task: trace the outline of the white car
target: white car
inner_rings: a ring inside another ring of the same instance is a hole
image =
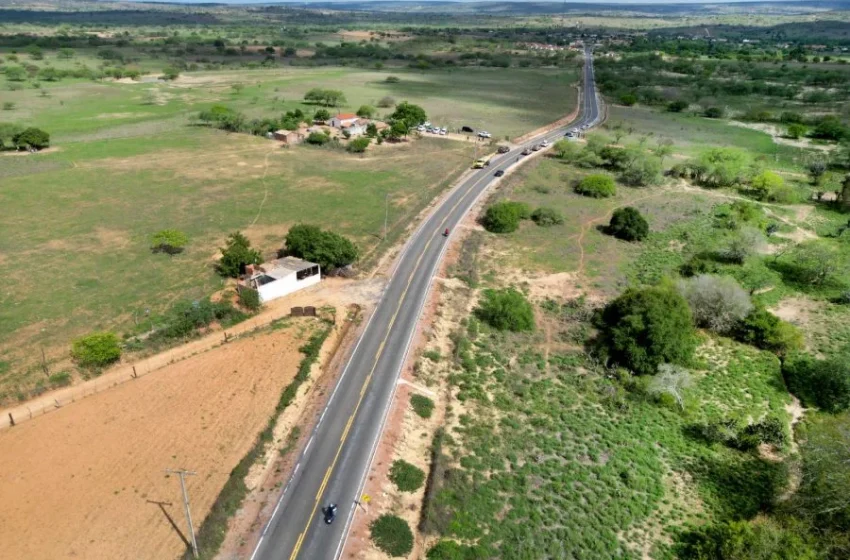
[[[440,135],[446,135],[447,133],[447,129],[444,127],[440,129],[439,132]]]
[[[430,122],[428,121],[425,122],[421,125],[427,128],[428,128],[432,126]]]
[[[544,139],[541,144],[542,148],[543,146],[544,148],[549,146],[549,141]]]
[[[481,138],[490,138],[493,136],[488,132],[484,131],[480,131],[477,135]]]
[[[417,131],[421,132],[425,132],[426,128],[424,125],[421,125],[417,127]]]

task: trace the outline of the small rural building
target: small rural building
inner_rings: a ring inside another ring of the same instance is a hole
[[[297,131],[279,130],[273,133],[273,138],[284,143],[288,145],[292,145],[301,143],[305,138],[304,134]]]
[[[367,131],[367,127],[370,122],[368,119],[364,119],[360,118],[362,119],[358,119],[349,125],[342,127],[342,131],[348,131],[350,137],[356,137],[364,135]]]
[[[321,278],[320,265],[293,257],[282,257],[258,266],[250,265],[246,266],[246,272],[240,283],[239,289],[252,289],[257,291],[261,302],[266,302],[276,299],[320,282]]]
[[[350,113],[342,113],[332,117],[329,122],[330,126],[339,129],[350,126],[360,119],[356,114]]]

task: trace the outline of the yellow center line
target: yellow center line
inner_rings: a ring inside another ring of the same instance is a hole
[[[380,359],[397,317],[414,277],[420,266],[422,260],[434,239],[433,235],[427,242],[415,264],[404,290],[399,299],[399,303],[391,319],[385,336],[380,345],[371,370],[364,382],[355,408],[345,428],[335,455],[317,494],[315,503],[306,523],[304,531],[300,534],[289,560],[293,560],[297,557],[303,542],[304,537],[312,522],[321,497],[336,464],[348,435],[350,428],[362,402],[368,385]],[[475,189],[488,176],[486,175],[473,184],[469,189],[448,212],[437,229],[442,229],[448,219],[457,208]]]

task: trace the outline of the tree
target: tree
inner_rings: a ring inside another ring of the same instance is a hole
[[[54,67],[50,66],[46,66],[40,70],[39,74],[39,78],[45,81],[52,82],[58,81],[61,77],[61,73]],[[46,92],[46,89],[41,91]]]
[[[837,356],[823,360],[818,360],[806,355],[799,356],[792,360],[786,361],[783,365],[783,374],[791,391],[800,398],[808,406],[813,405],[829,413],[837,413],[850,409],[850,351],[846,347],[843,352]]]
[[[696,180],[703,185],[711,187],[731,187],[744,181],[750,165],[750,158],[746,152],[732,148],[712,148],[701,153],[695,162],[691,163]]]
[[[619,99],[620,103],[625,106],[630,107],[636,104],[638,100],[636,96],[632,93],[625,93],[621,95],[620,94]]]
[[[323,271],[328,272],[354,263],[359,257],[359,250],[350,240],[336,233],[322,229],[314,225],[301,224],[291,227],[286,236],[283,254],[293,256],[319,264]]]
[[[118,338],[113,332],[97,332],[75,340],[72,344],[71,354],[74,359],[80,366],[88,368],[101,368],[120,359],[121,353],[121,349]]]
[[[154,253],[162,252],[170,255],[174,255],[183,251],[188,243],[188,237],[184,232],[174,229],[166,229],[158,232],[153,235],[151,248]]]
[[[641,241],[647,237],[649,233],[649,225],[646,220],[637,209],[630,207],[616,209],[613,213],[607,229],[608,233],[620,239],[628,241]]]
[[[613,179],[610,176],[602,174],[593,174],[585,177],[581,180],[575,188],[577,193],[594,198],[607,198],[616,194],[616,186]]]
[[[810,176],[813,185],[820,186],[822,182],[824,174],[825,174],[828,168],[827,162],[822,159],[816,159],[809,162],[807,166],[807,170]]]
[[[346,103],[346,99],[344,94],[341,90],[336,90],[320,88],[313,88],[304,94],[304,101],[311,103],[322,104],[326,106],[335,106]]]
[[[727,245],[721,252],[723,258],[730,262],[737,264],[743,264],[750,256],[764,251],[767,244],[765,237],[760,230],[752,227],[744,227],[732,235]]]
[[[371,142],[370,138],[366,137],[360,137],[352,140],[347,144],[346,150],[351,153],[361,153],[365,152]]]
[[[50,137],[48,133],[38,128],[30,127],[14,135],[12,139],[13,143],[16,147],[25,147],[36,150],[40,150],[48,147],[50,143]]]
[[[564,218],[562,214],[555,209],[546,207],[540,207],[533,211],[530,218],[539,226],[546,227],[554,225],[559,225],[564,223]]]
[[[687,301],[696,325],[720,333],[727,333],[736,326],[739,321],[746,317],[753,307],[748,294],[738,283],[734,278],[727,276],[717,276],[704,274],[687,279],[682,279],[677,282],[678,291]]]
[[[378,136],[377,124],[371,122],[367,125],[366,130],[366,136],[372,138],[374,138]]]
[[[7,142],[13,143],[14,137],[24,130],[20,125],[9,123],[0,123],[0,150],[3,149]]]
[[[751,187],[755,197],[759,200],[766,201],[771,200],[775,196],[776,192],[783,188],[785,184],[784,179],[779,175],[773,171],[765,170],[751,179]]]
[[[837,272],[841,270],[846,265],[837,248],[829,242],[821,240],[814,240],[802,243],[795,248],[790,255],[794,268],[792,273],[797,281],[818,286],[824,285],[833,279]]]
[[[405,101],[396,105],[395,111],[390,115],[389,119],[391,123],[400,122],[405,123],[408,129],[414,128],[422,123],[427,121],[427,113],[419,106]]]
[[[580,147],[577,143],[566,140],[559,140],[554,145],[554,150],[557,157],[571,163],[575,161],[581,151]]]
[[[731,521],[716,525],[710,525],[685,534],[677,556],[683,560],[817,560],[822,557],[810,543],[803,531],[786,528],[767,518],[756,521]]]
[[[259,264],[263,261],[260,252],[252,248],[250,242],[242,233],[237,231],[228,236],[225,247],[220,249],[222,256],[217,266],[219,273],[224,276],[236,278],[243,273],[246,265],[251,264]]]
[[[413,535],[407,523],[399,517],[389,514],[384,514],[373,521],[370,525],[370,529],[371,537],[376,547],[387,554],[392,557],[407,557],[413,548]]]
[[[725,112],[723,108],[714,106],[711,107],[707,107],[703,112],[703,116],[707,118],[717,119],[725,117]]]
[[[668,157],[673,154],[673,142],[669,139],[665,139],[667,140],[660,141],[657,145],[653,150],[654,155],[659,158],[661,164],[663,167],[663,161]]]
[[[409,133],[410,129],[407,123],[403,120],[396,120],[391,123],[389,130],[388,139],[392,140],[397,141],[404,137]]]
[[[482,220],[482,224],[486,230],[495,233],[511,233],[517,229],[521,220],[530,217],[530,210],[527,204],[518,202],[502,201],[494,204],[488,207]]]
[[[647,387],[647,392],[651,395],[661,396],[662,395],[668,395],[673,398],[681,410],[684,410],[684,390],[690,386],[691,382],[690,374],[688,370],[679,366],[668,364],[662,364],[658,366],[658,371],[649,383]]]
[[[160,79],[168,81],[172,81],[178,78],[180,73],[179,70],[172,66],[168,66],[163,69]]]
[[[802,334],[793,326],[783,321],[765,309],[759,306],[754,308],[746,317],[737,324],[733,330],[733,335],[740,341],[775,353],[780,356],[785,356],[788,352],[802,347],[803,341]]]
[[[826,140],[839,141],[850,137],[850,130],[842,122],[840,118],[834,115],[828,115],[821,118],[811,133],[812,137]]]
[[[17,82],[24,81],[27,76],[27,72],[23,67],[19,66],[8,65],[3,69],[6,79],[13,82]]]
[[[661,287],[630,288],[606,306],[595,320],[600,332],[596,346],[609,363],[627,368],[640,375],[655,374],[662,363],[685,365],[689,363],[696,347],[691,312],[685,299],[672,289]]]
[[[681,112],[687,109],[691,105],[687,101],[681,100],[675,100],[668,103],[667,107],[667,111],[677,113]]]
[[[806,126],[802,124],[795,123],[788,126],[786,133],[787,137],[794,139],[798,139],[805,136],[808,130]]]
[[[477,317],[492,327],[498,330],[515,332],[530,331],[534,330],[534,315],[532,306],[522,293],[512,288],[497,290],[485,290],[481,301],[475,312]]]
[[[317,110],[314,114],[313,120],[316,122],[326,122],[330,120],[331,116],[330,112],[326,109],[322,108]]]
[[[395,99],[389,96],[385,96],[378,101],[377,106],[381,108],[386,108],[393,107],[396,103]]]
[[[635,157],[631,159],[622,173],[620,179],[625,183],[632,186],[647,186],[660,182],[662,169],[661,161],[648,157],[641,153],[637,153]]]
[[[374,116],[375,112],[374,106],[366,105],[362,105],[356,112],[357,116],[363,118],[370,119]]]

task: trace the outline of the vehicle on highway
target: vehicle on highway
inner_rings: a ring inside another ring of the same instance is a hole
[[[448,237],[450,232],[449,228],[446,228],[443,234],[444,237]]]
[[[544,139],[541,143],[540,145],[544,148],[549,146],[550,144],[548,140]]]
[[[575,137],[575,133],[571,131],[568,131],[565,135],[566,138],[573,138]]]
[[[520,153],[524,156],[530,155],[531,154],[531,150],[528,148],[526,148]]]
[[[510,151],[510,147],[506,146],[499,146],[497,149],[497,153],[502,154],[507,153]]]
[[[337,504],[331,503],[324,510],[324,522],[329,525],[332,524],[336,517],[338,508]]]
[[[504,170],[497,170],[494,174],[495,177],[500,177],[504,175]]]
[[[541,149],[541,145],[539,144],[535,144],[532,148],[533,151],[539,151]]]
[[[490,165],[491,161],[495,154],[489,154],[484,156],[483,156],[475,161],[472,167],[474,169],[479,169]]]

